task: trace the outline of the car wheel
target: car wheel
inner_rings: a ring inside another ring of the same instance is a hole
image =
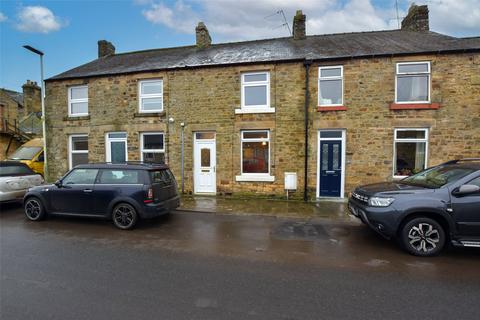
[[[127,203],[120,203],[114,207],[112,214],[112,219],[116,227],[120,229],[125,230],[132,229],[135,225],[138,219],[137,213],[134,207]]]
[[[444,228],[436,221],[426,217],[420,217],[411,220],[405,224],[401,232],[401,240],[406,250],[410,253],[417,256],[433,256],[438,254],[444,247],[446,238]]]
[[[37,221],[42,220],[45,216],[45,210],[41,201],[41,200],[35,197],[30,197],[25,201],[24,206],[24,211],[27,218],[32,221]]]

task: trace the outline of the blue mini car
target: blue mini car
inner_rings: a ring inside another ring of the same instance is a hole
[[[134,163],[113,164],[108,163],[78,165],[53,185],[45,185],[31,188],[24,197],[24,209],[26,217],[30,220],[37,221],[45,218],[47,214],[92,217],[98,217],[112,219],[116,227],[124,230],[133,228],[138,220],[156,217],[165,214],[178,207],[180,203],[176,181],[168,166],[162,164]]]

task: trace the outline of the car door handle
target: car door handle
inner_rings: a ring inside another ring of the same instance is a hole
[[[91,189],[84,189],[83,192],[88,193],[90,193],[94,191]]]

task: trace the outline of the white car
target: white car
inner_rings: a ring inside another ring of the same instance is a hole
[[[41,175],[34,172],[24,163],[13,161],[0,161],[0,202],[22,201],[25,194],[29,188],[36,186],[41,185],[44,181]]]

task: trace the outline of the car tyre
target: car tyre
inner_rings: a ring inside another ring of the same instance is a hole
[[[112,219],[115,226],[120,229],[124,230],[128,230],[133,228],[136,224],[138,220],[138,216],[137,212],[133,206],[127,203],[120,203],[115,206],[112,211]]]
[[[46,214],[45,209],[40,199],[36,197],[28,197],[24,203],[24,211],[25,215],[29,220],[34,221],[39,221],[45,218]]]
[[[401,240],[404,247],[410,254],[417,256],[434,256],[440,253],[445,246],[446,238],[445,230],[443,228],[438,222],[430,218],[424,217],[418,217],[407,222],[403,227],[401,231]]]

